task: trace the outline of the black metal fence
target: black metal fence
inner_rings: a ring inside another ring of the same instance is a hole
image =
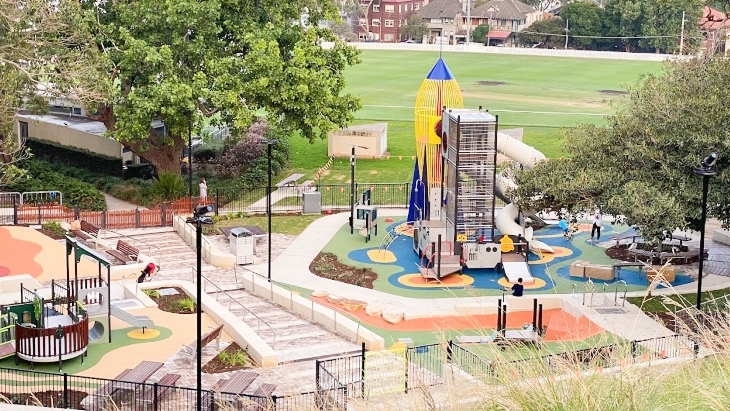
[[[352,188],[350,184],[326,184],[328,185],[294,186],[272,187],[272,212],[295,212],[302,211],[303,204],[302,197],[304,193],[313,192],[319,192],[321,196],[321,209],[326,210],[344,210],[350,208]],[[267,209],[267,186],[222,190],[216,189],[213,198],[210,198],[218,213],[239,212],[254,213],[265,213]],[[408,208],[410,193],[410,183],[356,183],[354,193],[356,203],[360,201],[364,192],[370,188],[370,204],[383,207]]]
[[[121,411],[144,409],[154,411],[184,411],[196,409],[196,389],[152,383],[139,383],[36,371],[0,368],[0,393],[14,404],[33,405],[81,410],[98,409],[115,409],[108,406],[112,403]],[[347,395],[345,386],[283,396],[261,396],[246,394],[239,395],[205,390],[201,404],[203,410],[219,410],[221,404],[230,404],[232,409],[289,410],[315,409],[332,410],[346,410]]]
[[[20,203],[20,193],[0,193],[0,225],[10,225],[14,224],[17,219],[17,207]]]
[[[486,383],[493,383],[500,373],[512,378],[528,378],[543,376],[547,373],[559,373],[563,370],[580,368],[620,366],[630,361],[647,361],[692,355],[692,342],[688,337],[681,334],[635,341],[623,342],[561,353],[507,360],[501,359],[493,361],[485,357],[484,353],[476,353],[467,346],[450,341],[444,344],[432,344],[406,348],[405,393],[412,389],[437,385],[443,382],[444,365],[449,364],[459,368],[466,373]],[[368,391],[365,373],[367,359],[364,353],[317,362],[317,391],[345,386],[348,390],[336,392],[352,398],[364,397]]]

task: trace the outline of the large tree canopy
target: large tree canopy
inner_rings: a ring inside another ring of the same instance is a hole
[[[717,165],[721,171],[730,165],[730,112],[726,107],[730,97],[730,67],[723,58],[695,58],[691,60],[667,62],[662,74],[648,76],[630,92],[604,126],[584,125],[566,130],[566,149],[570,154],[570,159],[554,159],[540,164],[533,170],[516,171],[517,190],[515,194],[519,204],[526,209],[537,209],[566,207],[576,212],[598,206],[606,213],[625,216],[627,223],[637,225],[647,239],[659,240],[663,231],[689,227],[698,230],[701,212],[702,179],[691,171],[713,150],[721,155]],[[720,218],[726,226],[730,221],[730,169],[710,181],[708,212]]]
[[[46,97],[73,92],[77,79],[82,78],[93,81],[94,77],[89,68],[89,55],[84,48],[78,46],[86,41],[82,31],[71,22],[76,10],[75,3],[62,0],[51,2],[44,0],[0,0],[0,187],[11,184],[25,174],[18,164],[30,155],[18,142],[14,127],[16,114],[21,107],[36,112],[42,112],[47,106]]]
[[[346,124],[360,105],[357,98],[344,93],[344,67],[358,62],[356,50],[336,39],[328,28],[319,27],[315,23],[327,18],[336,19],[338,11],[331,1],[299,0],[283,2],[276,0],[133,0],[119,0],[110,2],[83,2],[84,12],[78,23],[89,29],[94,35],[94,46],[103,57],[97,66],[106,74],[106,84],[113,90],[106,102],[89,101],[91,117],[103,121],[111,135],[136,154],[144,157],[160,171],[180,172],[179,156],[188,138],[189,120],[195,130],[202,125],[204,116],[226,123],[238,135],[250,125],[256,114],[266,113],[269,123],[300,134],[310,140],[326,135],[327,131]],[[166,126],[164,135],[156,134],[150,124],[155,120],[161,120]],[[333,48],[322,48],[322,41],[333,41]]]

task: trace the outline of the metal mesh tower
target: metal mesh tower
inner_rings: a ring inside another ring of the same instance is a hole
[[[442,134],[445,141],[442,145],[442,154],[445,158],[445,177],[444,181],[446,234],[448,238],[460,243],[475,242],[482,236],[488,241],[492,240],[494,232],[494,211],[495,205],[494,186],[496,175],[496,168],[498,119],[494,116],[481,110],[449,110],[443,114],[442,127]]]

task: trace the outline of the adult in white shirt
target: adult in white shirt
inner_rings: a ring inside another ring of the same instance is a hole
[[[199,186],[200,194],[200,199],[202,200],[206,200],[207,198],[207,184],[205,178],[201,178]]]
[[[591,232],[591,240],[593,240],[594,234],[597,234],[596,240],[600,240],[600,236],[602,223],[602,216],[598,210],[594,214]]]

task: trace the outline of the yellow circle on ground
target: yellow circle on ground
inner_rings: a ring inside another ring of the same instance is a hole
[[[128,332],[127,335],[129,338],[142,340],[146,339],[150,339],[158,337],[160,335],[160,331],[155,329],[144,329],[144,334],[142,328],[136,329]]]
[[[534,278],[534,282],[531,284],[523,283],[524,289],[534,289],[544,287],[547,283],[543,280],[538,278]],[[511,288],[513,284],[509,282],[507,278],[503,277],[496,282],[503,287]]]
[[[371,261],[377,263],[392,263],[398,260],[392,251],[379,249],[375,249],[373,250],[368,250],[367,253],[368,256]]]
[[[539,264],[543,264],[551,262],[556,258],[565,257],[572,255],[573,251],[569,248],[556,246],[552,246],[554,253],[541,253],[536,255],[540,258],[537,260],[532,260],[528,263],[532,265]]]
[[[474,283],[473,276],[453,274],[442,278],[441,281],[433,280],[427,280],[419,274],[405,274],[398,278],[399,283],[409,287],[424,288],[462,287],[470,285]]]

